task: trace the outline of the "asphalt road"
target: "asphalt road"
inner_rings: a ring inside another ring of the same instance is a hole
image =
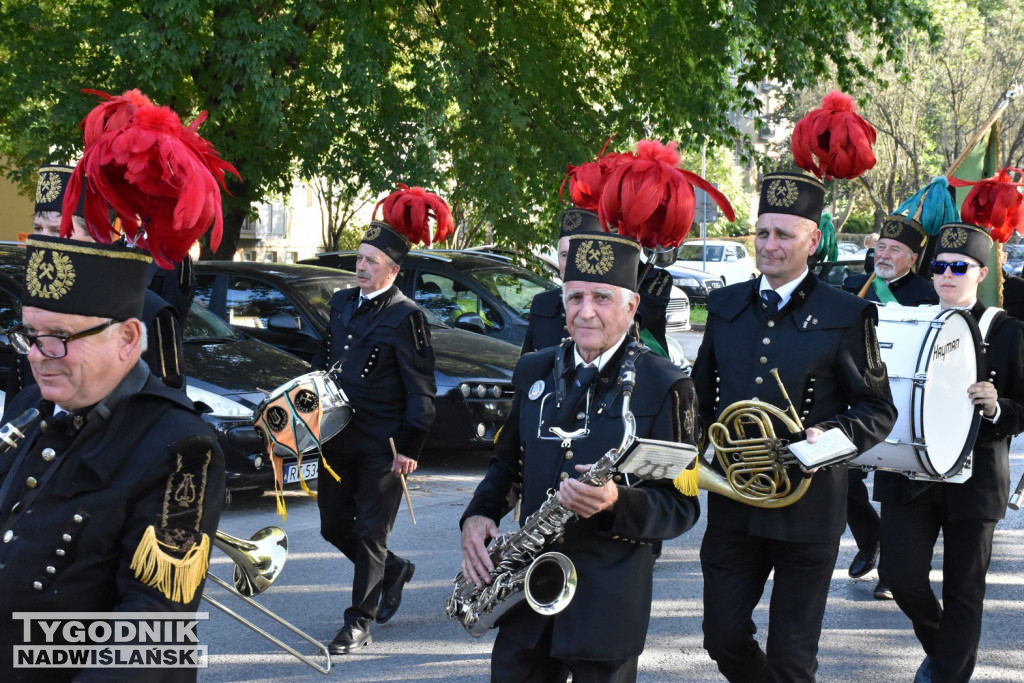
[[[476,640],[444,616],[443,607],[460,562],[458,519],[484,471],[487,454],[426,454],[419,471],[408,480],[418,523],[413,527],[403,502],[391,541],[393,550],[417,563],[416,575],[406,589],[401,609],[389,624],[373,627],[374,644],[356,653],[337,658],[331,678],[348,681],[487,681],[493,633]],[[275,524],[288,530],[292,551],[281,577],[257,600],[326,644],[342,625],[342,611],[350,603],[351,565],[320,537],[316,504],[300,492],[289,493],[287,523],[276,517],[272,497],[235,499],[222,518],[222,530],[246,538],[260,527]],[[857,549],[850,534],[845,533],[833,578],[821,641],[818,678],[823,682],[910,681],[923,656],[909,623],[893,602],[873,599],[876,572],[854,581],[845,572]],[[655,571],[655,593],[646,649],[639,662],[641,682],[711,681],[723,680],[701,646],[702,590],[699,548],[706,524],[703,517],[692,531],[666,544]],[[1024,639],[1019,628],[1024,588],[1024,514],[1010,511],[997,528],[979,659],[974,681],[1019,681],[1024,667]],[[271,643],[210,607],[210,620],[199,635],[209,648],[210,667],[200,672],[200,681],[309,681],[321,676]],[[241,612],[306,653],[311,647],[243,604]],[[1017,439],[1010,458],[1014,485],[1024,469],[1024,440]],[[233,563],[219,551],[214,551],[210,571],[229,579]],[[767,625],[767,596],[754,613],[762,644]],[[699,335],[679,335],[689,358],[695,357]],[[207,586],[208,593],[229,601],[221,588]],[[941,570],[932,572],[933,586],[941,590]],[[941,565],[941,540],[936,549],[935,567]],[[631,590],[628,585],[607,586],[609,591]],[[503,529],[514,525],[505,519]]]

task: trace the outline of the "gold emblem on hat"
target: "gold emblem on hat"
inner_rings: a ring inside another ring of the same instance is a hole
[[[586,240],[581,243],[576,255],[575,262],[576,267],[581,273],[602,276],[608,273],[614,266],[614,253],[610,245],[602,243],[597,243],[593,240]]]
[[[564,213],[562,217],[562,226],[564,232],[573,232],[579,228],[582,224],[582,217],[577,211]]]
[[[367,229],[364,237],[364,241],[373,241],[377,239],[381,233],[381,226],[371,224]]]
[[[62,191],[62,180],[60,174],[49,172],[41,172],[39,178],[36,195],[36,203],[48,203],[59,197]]]
[[[70,256],[46,250],[38,250],[33,253],[29,260],[26,272],[26,288],[31,296],[44,299],[60,299],[68,293],[75,281],[76,273]],[[49,253],[52,260],[45,259]]]
[[[963,246],[967,242],[968,236],[967,230],[959,227],[955,227],[943,231],[940,241],[940,246],[944,248],[957,249]]]
[[[799,196],[799,189],[795,181],[789,180],[776,179],[770,183],[766,194],[767,203],[772,206],[790,207],[795,204]]]
[[[883,225],[881,237],[891,239],[898,239],[901,235],[903,231],[903,225],[897,221],[886,221]]]

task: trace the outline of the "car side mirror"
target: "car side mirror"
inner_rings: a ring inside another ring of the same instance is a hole
[[[486,329],[485,324],[480,316],[474,313],[465,313],[457,317],[454,322],[456,328],[462,329],[481,334],[485,334]]]
[[[283,313],[279,313],[271,316],[268,320],[268,329],[275,331],[288,332],[297,331],[301,329],[300,321],[295,317]]]

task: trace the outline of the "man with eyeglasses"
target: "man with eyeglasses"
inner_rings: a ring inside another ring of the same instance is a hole
[[[895,303],[906,306],[932,305],[938,303],[938,298],[930,282],[916,272],[916,266],[928,238],[918,220],[899,214],[893,214],[886,217],[879,235],[875,241],[873,258],[874,278],[867,274],[851,275],[842,288],[854,294],[862,294],[864,299],[884,304]],[[847,570],[850,578],[860,578],[872,570],[879,561],[880,547],[880,518],[870,501],[865,482],[868,472],[855,468],[849,470],[849,485],[847,499],[847,522],[859,549]],[[876,599],[892,599],[892,594],[884,575],[884,565],[879,564],[879,579],[872,593]]]
[[[12,619],[13,612],[195,612],[201,597],[211,543],[217,527],[224,496],[224,462],[212,433],[189,398],[154,377],[141,357],[147,341],[141,318],[149,255],[129,248],[35,236],[28,238],[22,323],[7,333],[17,353],[24,354],[37,381],[7,403],[3,421],[27,420],[12,450],[0,455],[0,630],[0,677],[10,680],[61,680],[82,673],[73,669],[11,670],[14,647],[24,644],[21,623]],[[185,670],[151,670],[156,678],[189,676]]]
[[[987,263],[993,241],[983,228],[965,223],[949,223],[940,228],[932,268],[934,287],[943,308],[963,309],[976,319],[985,334],[986,380],[965,388],[970,399],[982,412],[983,419],[973,452],[973,474],[965,483],[939,483],[913,480],[899,474],[879,471],[875,476],[874,498],[882,504],[881,526],[886,572],[896,603],[909,618],[926,654],[914,681],[968,681],[974,669],[981,630],[983,603],[995,523],[1004,516],[1010,487],[1008,454],[1011,437],[1024,430],[1024,324],[998,310],[988,309],[978,299],[978,286],[989,274]],[[935,543],[940,529],[943,536],[942,603],[934,595],[929,579]]]

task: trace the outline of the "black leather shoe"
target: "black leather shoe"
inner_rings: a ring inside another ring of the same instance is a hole
[[[880,544],[875,544],[872,550],[860,550],[855,556],[849,568],[849,576],[853,578],[859,578],[875,568],[878,559]]]
[[[383,625],[394,616],[400,606],[404,585],[412,579],[415,571],[415,565],[410,561],[405,560],[396,578],[383,586],[380,602],[376,616],[376,622]]]
[[[883,580],[879,580],[874,590],[873,594],[876,599],[885,600],[890,600],[894,599],[890,588],[887,582]]]
[[[372,638],[369,629],[360,627],[358,624],[346,624],[338,633],[329,645],[328,649],[331,654],[336,655],[346,654],[372,643]]]

